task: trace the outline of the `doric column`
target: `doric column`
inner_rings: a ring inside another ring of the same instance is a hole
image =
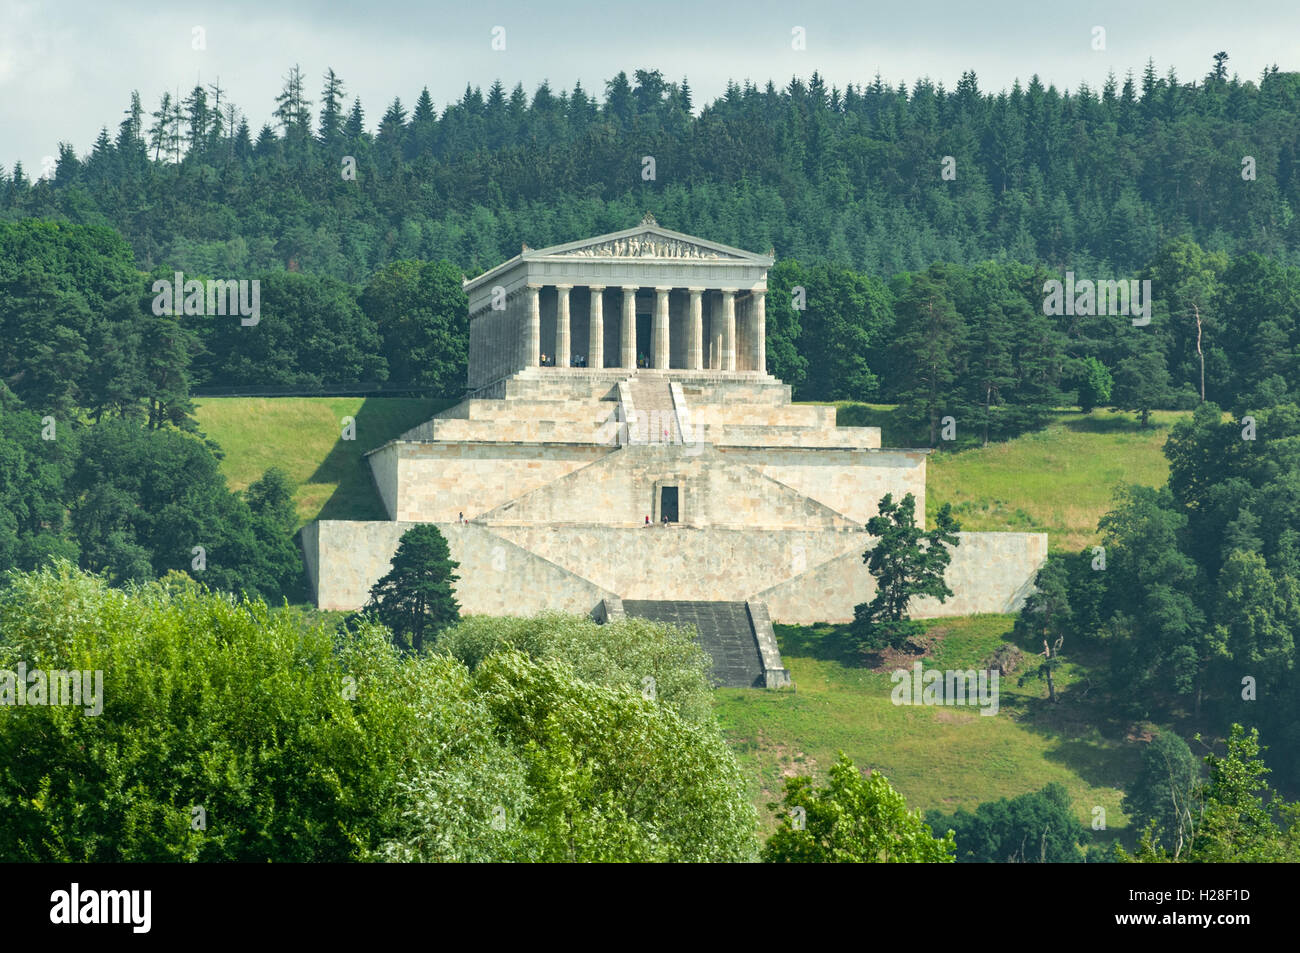
[[[621,325],[621,367],[635,369],[637,365],[636,344],[636,322],[635,299],[637,288],[633,286],[623,286],[623,301]]]
[[[736,336],[735,289],[723,289],[722,294],[723,314],[722,371],[734,371],[736,366]]]
[[[504,377],[509,371],[509,342],[507,325],[508,321],[506,309],[493,311],[494,345],[494,362],[498,377]]]
[[[534,367],[539,366],[540,342],[540,285],[529,284],[527,288],[528,296],[528,313],[527,332],[525,340],[526,354],[525,366]]]
[[[720,370],[722,366],[723,328],[721,305],[721,293],[711,297],[710,336],[711,341],[710,364],[710,370]]]
[[[765,315],[765,290],[755,290],[753,294],[753,340],[755,352],[754,368],[761,373],[766,373]]]
[[[555,346],[556,352],[555,367],[569,367],[571,349],[570,342],[570,285],[557,285],[556,342]]]
[[[481,370],[481,317],[471,315],[470,326],[470,337],[468,361],[467,386],[471,389],[478,387],[478,375]]]
[[[604,286],[593,286],[589,288],[590,296],[589,319],[589,341],[587,359],[587,367],[597,369],[603,368],[603,296]]]
[[[509,327],[510,339],[512,343],[513,369],[517,371],[528,366],[526,354],[526,345],[528,320],[527,309],[525,305],[526,289],[520,289],[508,303],[508,307],[511,320]]]
[[[656,287],[656,306],[653,326],[652,339],[653,360],[651,365],[656,369],[668,369],[670,365],[669,304],[670,287]]]
[[[499,376],[504,376],[509,373],[509,366],[510,344],[508,332],[508,312],[504,309],[494,311],[495,345],[495,362]]]
[[[703,289],[691,288],[689,292],[689,328],[687,362],[687,368],[695,370],[703,369],[703,330],[702,297]]]
[[[503,377],[510,372],[510,338],[506,327],[508,320],[506,309],[502,308],[498,311],[491,312],[491,326],[493,326],[493,364],[497,365],[497,377]]]

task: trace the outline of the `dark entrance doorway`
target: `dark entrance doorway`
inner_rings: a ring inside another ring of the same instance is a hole
[[[678,486],[666,486],[661,488],[660,511],[662,520],[666,522],[675,523],[679,521],[678,495]]]
[[[651,315],[646,313],[638,313],[636,317],[636,358],[638,367],[647,366],[652,362]]]

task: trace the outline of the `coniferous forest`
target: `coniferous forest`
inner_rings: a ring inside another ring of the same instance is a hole
[[[929,445],[938,408],[983,415],[980,433],[1017,433],[1063,401],[1144,410],[1277,399],[1297,391],[1296,272],[1300,75],[1270,69],[1255,81],[1230,75],[1222,53],[1203,77],[1161,76],[1154,64],[1096,90],[1060,91],[1037,80],[992,94],[968,72],[952,91],[925,81],[828,88],[820,77],[737,87],[696,112],[689,86],[649,69],[613,77],[602,92],[471,88],[439,113],[424,89],[409,108],[395,97],[371,132],[366,109],[329,70],[317,92],[295,66],[255,135],[245,112],[218,88],[197,86],[179,101],[164,92],[152,112],[134,92],[114,133],[106,126],[87,155],[61,143],[48,177],[35,182],[21,164],[0,173],[0,220],[35,219],[110,229],[123,239],[9,232],[8,255],[31,243],[93,245],[104,266],[169,278],[260,277],[265,318],[254,334],[228,321],[183,326],[168,339],[168,387],[319,389],[388,382],[457,397],[463,384],[465,326],[458,282],[516,254],[523,243],[538,247],[630,226],[649,208],[667,227],[778,255],[774,289],[806,288],[802,310],[773,293],[769,363],[799,398],[905,402]],[[1151,279],[1155,321],[1140,335],[1115,320],[1043,315],[1044,282],[1068,272],[1093,281]],[[175,397],[116,380],[100,359],[99,383],[60,381],[60,372],[18,374],[14,350],[0,375],[20,396],[54,400],[60,387],[77,386],[81,405],[98,409],[128,393],[169,414]],[[10,285],[5,318],[27,336],[62,321],[80,360],[104,331],[48,312],[19,322],[16,307],[45,293],[30,285]],[[112,359],[132,366],[129,331]]]

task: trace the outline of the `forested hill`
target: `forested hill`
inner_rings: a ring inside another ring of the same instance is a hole
[[[361,282],[390,260],[446,258],[472,273],[517,253],[523,241],[534,247],[627,227],[650,208],[666,226],[748,248],[889,275],[942,261],[965,263],[1000,257],[1057,268],[1135,270],[1174,236],[1190,236],[1209,251],[1253,252],[1296,264],[1300,226],[1293,213],[1300,199],[1300,74],[1270,69],[1256,82],[1230,77],[1221,53],[1206,76],[1188,82],[1149,63],[1140,74],[1063,92],[1036,79],[993,94],[967,72],[953,91],[924,80],[891,87],[879,81],[830,89],[816,73],[783,86],[734,85],[696,115],[687,81],[670,82],[654,69],[616,75],[598,96],[584,90],[473,88],[439,111],[425,89],[409,107],[395,98],[371,134],[365,109],[331,70],[317,93],[297,66],[289,72],[269,123],[258,130],[218,86],[197,87],[179,100],[165,93],[151,112],[134,93],[121,121],[112,117],[87,156],[61,144],[52,179],[33,183],[33,170],[0,165],[0,218],[46,217],[113,226],[127,238],[142,269],[164,265],[206,275],[298,270]],[[355,179],[345,176],[345,156],[355,159]]]

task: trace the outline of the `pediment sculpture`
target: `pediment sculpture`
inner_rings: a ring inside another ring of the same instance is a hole
[[[719,260],[732,257],[693,243],[659,236],[652,233],[647,233],[584,246],[561,254],[568,256],[591,257],[708,259]]]

